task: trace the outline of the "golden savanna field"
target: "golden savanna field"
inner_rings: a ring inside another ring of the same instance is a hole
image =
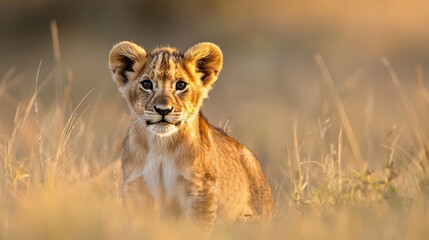
[[[20,0],[1,0],[0,8],[0,239],[317,239],[429,239],[429,33],[429,3],[423,0],[361,1],[326,0],[208,1],[106,1],[97,3],[81,0],[70,1],[36,0],[30,3]],[[223,70],[203,108],[209,122],[224,129],[258,156],[272,188],[275,200],[274,218],[268,222],[239,225],[217,226],[209,238],[187,223],[165,217],[158,221],[144,213],[126,214],[122,207],[121,196],[120,145],[129,121],[127,105],[118,93],[107,66],[109,52],[112,46],[122,40],[131,40],[149,49],[161,44],[170,44],[184,51],[197,42],[206,41],[217,43],[225,54]]]

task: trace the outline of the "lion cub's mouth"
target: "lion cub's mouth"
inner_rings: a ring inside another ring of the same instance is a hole
[[[155,122],[151,122],[148,120],[147,119],[146,123],[148,126],[157,124],[164,125],[174,125],[176,126],[180,124],[180,121],[178,121],[175,123],[168,122],[168,121],[163,118],[159,121]]]

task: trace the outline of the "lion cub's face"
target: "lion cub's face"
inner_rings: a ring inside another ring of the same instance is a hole
[[[109,67],[122,95],[127,101],[131,111],[136,120],[143,123],[151,133],[163,136],[173,134],[193,119],[199,111],[202,101],[206,97],[212,85],[216,80],[222,66],[222,54],[219,48],[211,43],[201,43],[191,47],[184,55],[174,48],[166,47],[157,48],[147,53],[142,47],[130,42],[121,42],[112,48],[109,59]]]

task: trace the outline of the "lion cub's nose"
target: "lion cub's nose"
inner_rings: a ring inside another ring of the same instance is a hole
[[[167,115],[172,112],[173,108],[173,107],[165,109],[163,108],[159,108],[155,106],[154,105],[154,110],[159,114],[163,116]]]

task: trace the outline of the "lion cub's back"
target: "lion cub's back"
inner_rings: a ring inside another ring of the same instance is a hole
[[[251,152],[244,146],[220,130],[217,129],[213,131],[213,136],[216,140],[217,159],[214,159],[217,163],[218,174],[219,198],[220,205],[219,214],[224,216],[225,220],[242,221],[260,219],[267,219],[271,218],[273,201],[270,187],[263,172],[259,162],[252,152]]]

